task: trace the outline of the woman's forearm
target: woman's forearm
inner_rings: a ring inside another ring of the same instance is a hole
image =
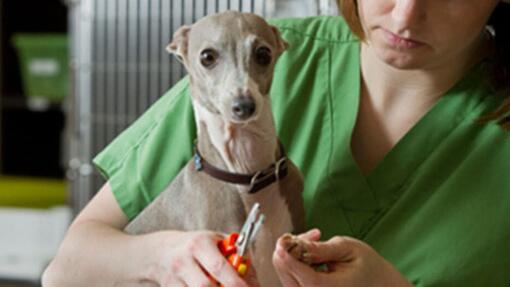
[[[55,258],[44,272],[42,280],[43,287],[92,286],[125,286],[145,280],[149,277],[153,263],[147,260],[155,257],[147,252],[153,252],[157,234],[152,234],[141,236],[130,236],[102,222],[89,220],[71,226]]]
[[[217,248],[217,242],[224,238],[218,233],[204,230],[200,231],[185,231],[167,230],[136,236],[126,234],[122,231],[128,223],[128,219],[118,205],[108,183],[107,183],[80,213],[71,226],[55,258],[44,272],[42,280],[43,287],[64,287],[99,286],[103,287],[120,286],[124,287],[133,286],[139,287],[172,286],[182,285],[191,286],[210,286],[211,282],[205,271],[226,286],[247,286],[246,282],[232,268]]]

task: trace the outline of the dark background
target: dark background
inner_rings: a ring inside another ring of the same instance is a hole
[[[6,175],[38,176],[53,177],[63,177],[62,158],[62,132],[64,125],[64,114],[61,105],[53,105],[43,111],[34,111],[29,109],[23,91],[17,54],[11,42],[12,36],[17,33],[55,32],[60,33],[66,33],[68,24],[67,11],[66,5],[60,0],[45,0],[41,1],[27,0],[0,0],[2,7],[0,20],[2,55],[1,80],[0,108],[1,123],[0,130],[1,147],[0,154],[0,173]]]

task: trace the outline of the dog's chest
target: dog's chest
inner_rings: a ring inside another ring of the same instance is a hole
[[[277,184],[262,191],[263,193],[257,196],[257,202],[261,203],[261,211],[265,214],[266,218],[265,222],[254,243],[251,250],[254,265],[256,269],[261,286],[280,286],[278,278],[272,264],[272,257],[278,238],[285,233],[291,232],[294,228],[290,211],[286,201],[281,195]]]
[[[246,216],[244,207],[240,197],[235,188],[212,179],[207,175],[201,172],[197,172],[191,160],[165,190],[146,208],[125,228],[127,232],[133,234],[140,234],[163,230],[211,230],[228,233],[240,230]]]
[[[261,212],[265,215],[266,219],[249,250],[251,255],[253,265],[256,269],[261,286],[280,286],[278,279],[272,264],[272,256],[277,240],[281,235],[294,229],[291,213],[285,199],[281,194],[279,184],[273,184],[255,194],[245,194],[241,195],[235,187],[211,178],[206,174],[196,171],[191,161],[181,172],[167,189],[132,222],[127,230],[133,234],[146,233],[164,229],[183,230],[213,230],[225,233],[239,232],[246,217],[246,212],[257,202],[261,204]]]

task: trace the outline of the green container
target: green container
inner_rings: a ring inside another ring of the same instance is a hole
[[[64,34],[18,34],[13,37],[13,43],[17,49],[20,62],[24,92],[27,97],[47,99],[51,102],[61,102],[69,92],[68,37]]]

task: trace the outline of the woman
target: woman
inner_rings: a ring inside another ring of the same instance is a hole
[[[311,246],[311,256],[317,263],[328,262],[333,272],[322,274],[297,262],[278,246],[273,259],[285,286],[405,286],[409,285],[388,261],[397,263],[399,270],[416,286],[505,286],[510,283],[510,277],[505,269],[510,262],[508,258],[509,220],[501,220],[509,210],[508,204],[510,185],[500,169],[509,170],[510,165],[497,163],[510,154],[509,132],[497,131],[490,137],[488,125],[475,127],[475,119],[486,112],[496,97],[491,89],[510,95],[510,35],[509,6],[499,1],[383,1],[367,0],[353,1],[344,0],[340,3],[352,29],[363,41],[361,45],[361,64],[362,86],[359,112],[351,140],[352,153],[361,170],[367,177],[379,202],[386,200],[395,201],[380,209],[381,215],[374,215],[373,221],[361,237],[375,249],[360,241],[347,237],[335,237],[329,241]],[[508,98],[500,110],[487,118],[504,118],[500,123],[501,127],[510,127]],[[313,242],[321,236],[319,231],[313,230],[301,237]],[[480,83],[488,72],[492,72],[493,84],[481,88]],[[418,147],[428,149],[425,160],[406,158],[425,156],[416,151]],[[498,4],[491,21],[494,26],[486,29],[486,23]],[[388,181],[394,181],[404,186],[385,189],[393,184]],[[501,142],[504,152],[498,153],[494,149]],[[488,173],[482,171],[486,165],[490,165]],[[493,204],[499,200],[505,200],[503,205]],[[388,198],[387,192],[393,193],[393,198]],[[406,175],[411,179],[401,182]],[[375,250],[383,254],[385,260]]]
[[[507,268],[510,264],[510,179],[505,175],[510,168],[510,133],[504,130],[510,121],[508,95],[510,82],[508,44],[510,38],[508,5],[502,0],[429,0],[346,0],[341,2],[342,10],[355,35],[340,16],[274,21],[292,47],[279,60],[271,93],[278,133],[290,156],[305,175],[305,200],[308,226],[313,229],[300,237],[311,242],[310,256],[315,263],[326,263],[330,272],[319,272],[293,259],[278,245],[273,260],[284,286],[509,286],[510,278]],[[248,286],[231,269],[216,248],[217,235],[213,233],[168,231],[139,236],[128,236],[121,231],[168,183],[190,157],[195,134],[186,81],[182,81],[97,157],[95,162],[109,180],[72,224],[57,256],[46,271],[43,280],[45,286],[125,286],[129,282],[149,280],[164,286],[213,286],[201,269],[206,270],[226,286]],[[486,29],[488,21],[494,25]]]

